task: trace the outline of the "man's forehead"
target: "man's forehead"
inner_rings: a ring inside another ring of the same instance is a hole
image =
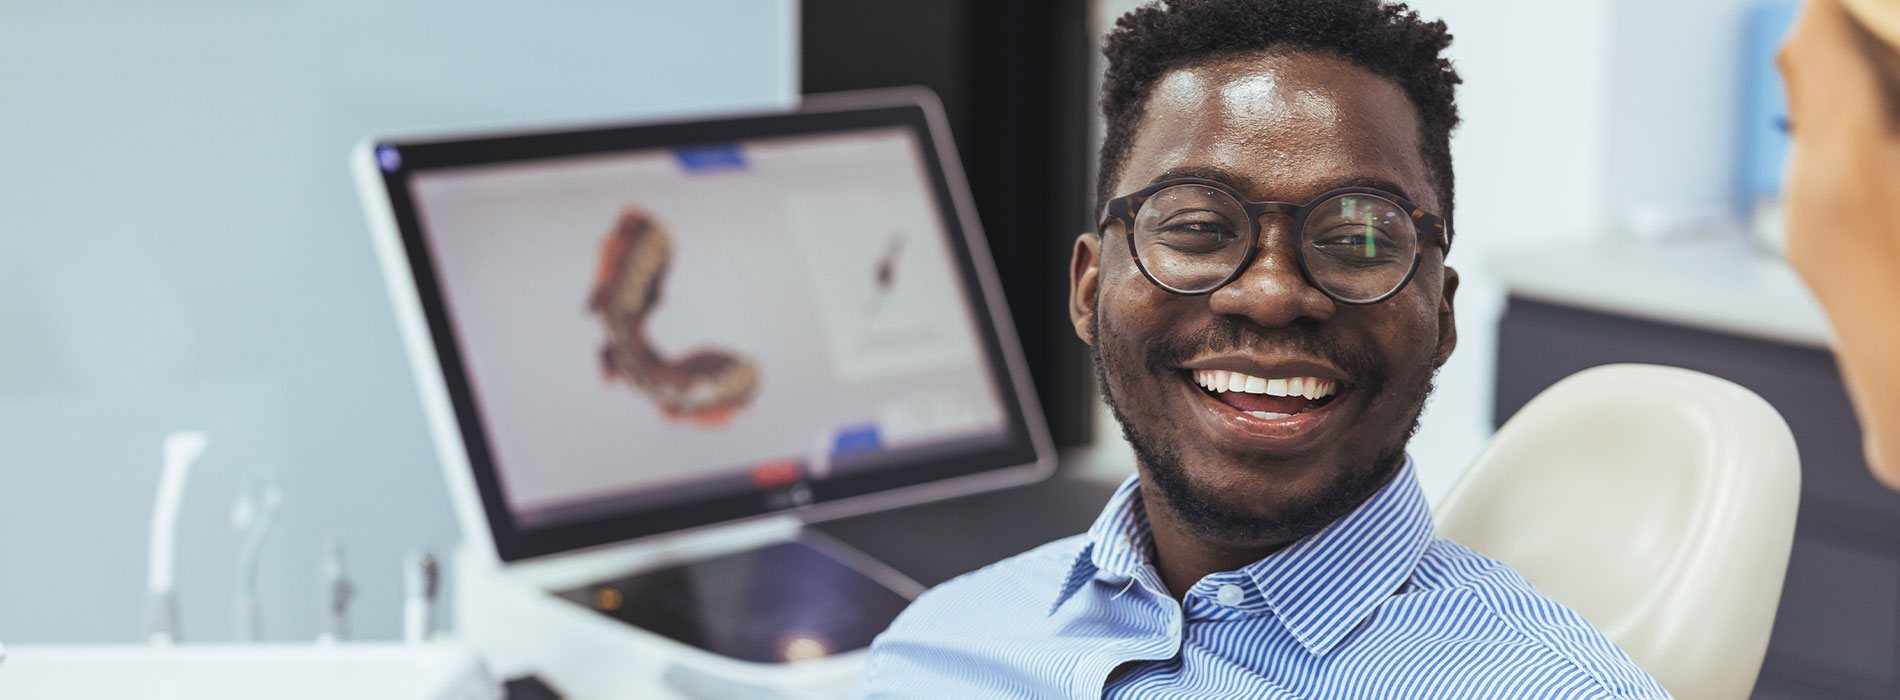
[[[1304,52],[1284,52],[1226,59],[1174,69],[1160,79],[1148,98],[1115,192],[1119,194],[1136,190],[1171,170],[1198,168],[1235,173],[1230,183],[1252,198],[1302,201],[1352,178],[1386,180],[1402,185],[1405,195],[1423,204],[1437,201],[1419,147],[1419,122],[1416,109],[1396,83],[1334,56]]]

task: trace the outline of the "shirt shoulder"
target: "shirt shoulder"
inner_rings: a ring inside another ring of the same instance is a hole
[[[1044,680],[1018,666],[1033,666],[1039,649],[1054,639],[1047,613],[1072,567],[1088,541],[1084,534],[1049,543],[934,586],[911,603],[871,645],[856,698],[931,697],[946,688],[958,688],[966,694],[1023,697],[1048,696],[1055,690],[1041,685]]]
[[[1544,595],[1508,565],[1455,542],[1440,539],[1432,542],[1419,562],[1406,593],[1440,598],[1439,604],[1467,608],[1472,614],[1492,620],[1517,642],[1538,646],[1561,663],[1550,671],[1579,677],[1607,698],[1666,698],[1670,695],[1632,659],[1578,613]]]

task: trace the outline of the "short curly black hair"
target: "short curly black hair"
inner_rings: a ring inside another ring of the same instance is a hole
[[[1107,63],[1100,102],[1107,128],[1100,156],[1097,187],[1098,204],[1114,196],[1109,190],[1125,163],[1152,87],[1169,71],[1218,59],[1277,50],[1302,50],[1335,54],[1375,74],[1392,79],[1406,93],[1419,112],[1421,153],[1439,191],[1441,215],[1450,220],[1454,188],[1449,136],[1459,122],[1454,90],[1461,81],[1449,60],[1440,55],[1453,39],[1442,21],[1425,22],[1403,4],[1369,0],[1163,0],[1140,7],[1119,18],[1103,45]]]

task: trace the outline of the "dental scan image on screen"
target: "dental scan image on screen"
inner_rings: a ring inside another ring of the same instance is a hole
[[[892,454],[966,449],[1007,440],[1010,414],[979,330],[977,300],[962,285],[954,245],[937,205],[917,135],[900,127],[512,162],[420,171],[412,183],[416,208],[506,504],[522,527],[550,527],[634,509],[881,468]]]

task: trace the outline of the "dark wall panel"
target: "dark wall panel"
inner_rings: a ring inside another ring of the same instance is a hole
[[[801,6],[802,88],[805,94],[902,85],[925,85],[942,97],[1037,389],[1059,447],[1092,440],[1093,380],[1084,346],[1076,338],[1067,316],[1067,266],[1075,234],[1093,228],[1088,205],[1089,59],[1094,48],[1087,35],[1084,0],[892,2],[885,0],[805,0]]]

